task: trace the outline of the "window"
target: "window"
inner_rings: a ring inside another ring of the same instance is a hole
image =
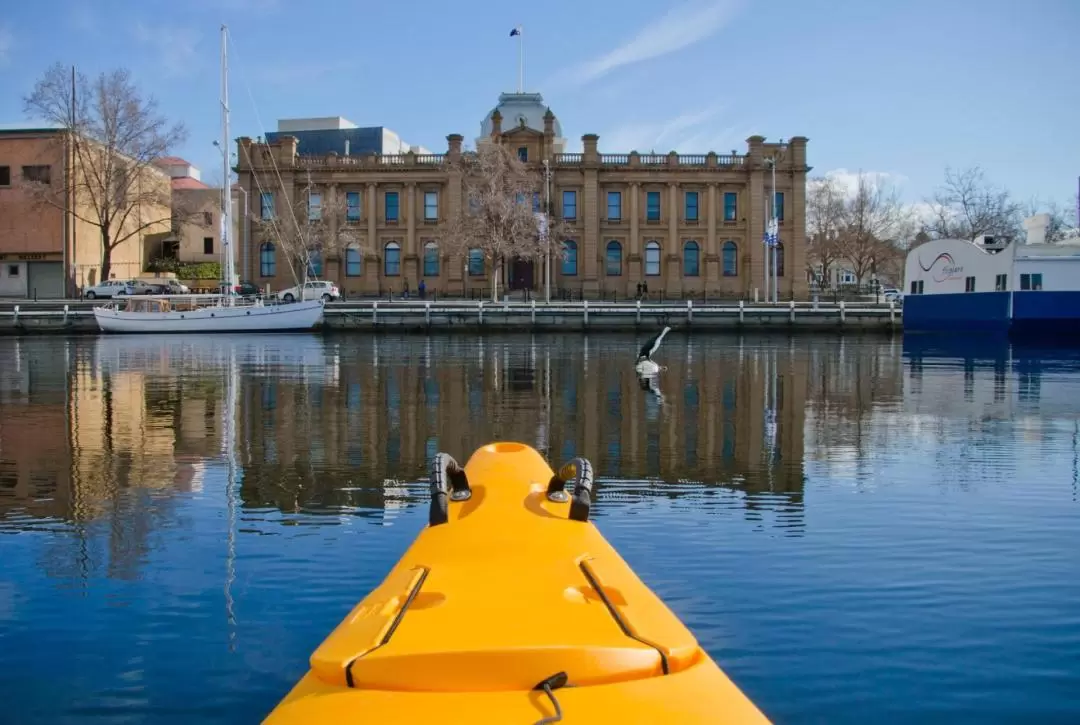
[[[575,220],[577,217],[577,200],[576,191],[564,191],[562,195],[562,204],[563,218],[567,220]]]
[[[1007,281],[1009,276],[1006,274],[1000,274],[996,275],[995,282],[995,291],[1007,291],[1008,285]]]
[[[975,292],[975,282],[976,278],[973,276],[969,276],[965,278],[965,292]]]
[[[386,222],[397,222],[399,217],[399,197],[398,192],[391,192],[387,191],[384,196],[385,218]]]
[[[270,220],[274,218],[274,200],[272,192],[261,192],[260,197],[260,215],[262,220]]]
[[[621,267],[622,261],[622,249],[621,245],[618,241],[612,240],[606,245],[606,261],[605,272],[607,276],[621,276],[622,271]]]
[[[47,165],[31,165],[22,167],[22,174],[25,181],[43,184],[47,185],[51,183],[51,167]]]
[[[10,278],[20,277],[20,265],[16,264],[8,264],[7,267],[7,276]]]
[[[517,149],[517,153],[518,159],[522,162],[528,162],[528,147],[522,146]]]
[[[532,209],[535,214],[541,210],[540,196],[539,192],[534,192],[532,198]]]
[[[561,265],[561,274],[565,276],[573,276],[577,274],[577,264],[578,248],[576,242],[572,240],[565,240],[563,243],[563,253]]]
[[[774,253],[776,256],[775,268],[777,277],[783,277],[785,274],[785,264],[784,245],[778,242],[774,249]]]
[[[775,201],[776,217],[778,221],[784,221],[784,192],[777,191],[775,195]]]
[[[206,226],[213,226],[213,216],[212,212],[208,211],[203,211],[203,224]]]
[[[309,220],[320,220],[322,217],[321,193],[315,192],[309,192],[308,199],[308,214]]]
[[[424,191],[424,219],[427,221],[437,221],[439,217],[438,208],[438,191]]]
[[[684,244],[683,267],[683,275],[686,277],[697,277],[700,273],[700,247],[696,241],[689,241]]]
[[[400,276],[400,245],[396,242],[389,242],[385,245],[384,262],[384,276]]]
[[[1042,289],[1042,273],[1035,273],[1033,274],[1020,274],[1020,289],[1023,291],[1036,291]]]
[[[320,277],[323,272],[323,262],[321,250],[317,249],[310,249],[308,252],[308,258],[307,275],[310,277]]]
[[[432,240],[424,244],[423,267],[423,275],[427,277],[439,276],[439,257],[438,244]]]
[[[910,294],[914,295],[923,293],[924,285],[924,280],[913,280],[910,285]]]
[[[214,254],[214,237],[203,237],[203,253],[206,255],[210,255]]]
[[[656,191],[648,191],[646,195],[647,201],[647,220],[652,221],[659,221],[661,217],[661,211],[660,192]]]
[[[685,219],[688,221],[698,221],[699,215],[699,193],[696,191],[687,191],[685,194]]]
[[[0,186],[10,186],[10,166],[0,166]]]
[[[660,245],[656,240],[645,243],[645,276],[659,276],[661,272],[661,250]]]
[[[468,258],[468,271],[470,276],[482,276],[484,273],[484,259],[483,252],[479,249],[469,249]]]
[[[735,277],[738,273],[738,252],[737,245],[734,241],[728,240],[722,245],[722,275],[726,277]]]
[[[360,221],[361,217],[361,195],[359,191],[348,191],[346,194],[346,221],[349,223],[355,223]]]
[[[265,242],[260,245],[259,251],[260,267],[260,277],[272,277],[276,275],[276,252],[274,244],[270,242]]]
[[[609,191],[607,195],[607,219],[610,221],[617,221],[621,220],[621,192],[615,191]]]
[[[351,277],[357,277],[362,275],[362,254],[361,250],[355,247],[348,247],[345,254],[346,270],[346,276]]]
[[[728,221],[732,222],[737,221],[737,192],[724,192],[724,221]]]

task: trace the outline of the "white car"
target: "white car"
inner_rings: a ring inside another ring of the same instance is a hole
[[[322,280],[318,281],[309,281],[303,284],[301,293],[301,286],[296,286],[280,291],[277,296],[286,303],[291,303],[298,299],[309,300],[320,298],[327,302],[341,299],[341,295],[337,285],[330,281]]]
[[[121,280],[111,279],[96,285],[84,287],[83,292],[83,296],[87,299],[110,298],[116,296],[132,295],[135,294],[135,286],[131,280]]]
[[[885,302],[893,302],[902,303],[903,299],[903,294],[898,289],[892,288],[887,288],[882,290],[882,294]]]

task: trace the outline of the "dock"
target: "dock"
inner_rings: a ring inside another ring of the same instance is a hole
[[[902,308],[892,303],[817,303],[788,301],[774,304],[735,302],[725,303],[663,302],[575,302],[442,300],[438,301],[362,299],[328,303],[324,312],[324,332],[385,331],[401,332],[462,331],[628,331],[669,326],[676,330],[705,332],[751,330],[800,331],[854,331],[890,333],[902,330]],[[100,334],[91,309],[102,302],[71,300],[67,301],[0,302],[0,335],[55,334]]]

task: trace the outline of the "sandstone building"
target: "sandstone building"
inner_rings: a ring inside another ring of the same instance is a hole
[[[540,175],[549,168],[550,213],[570,225],[565,258],[553,261],[553,291],[589,298],[633,296],[639,282],[646,282],[652,296],[753,298],[763,290],[765,254],[763,238],[771,178],[766,159],[775,158],[780,248],[780,298],[806,296],[805,233],[806,137],[795,136],[787,144],[767,143],[761,135],[748,138],[745,153],[658,154],[637,152],[601,153],[598,135],[585,134],[582,153],[567,153],[560,123],[538,93],[504,94],[482,123],[478,144],[493,140],[507,144]],[[321,130],[317,135],[300,131],[269,134],[266,140],[238,139],[237,181],[252,201],[246,236],[251,247],[239,275],[276,290],[296,284],[279,237],[305,213],[316,219],[328,205],[343,211],[340,223],[347,226],[349,243],[324,254],[317,248],[310,252],[309,274],[336,281],[347,297],[414,290],[420,280],[444,295],[479,294],[491,284],[492,271],[479,254],[452,254],[439,249],[440,229],[460,210],[462,183],[446,166],[463,152],[463,135],[449,134],[446,153],[383,153],[355,141],[362,129]],[[512,289],[543,289],[543,265],[534,259],[507,260],[503,277]]]

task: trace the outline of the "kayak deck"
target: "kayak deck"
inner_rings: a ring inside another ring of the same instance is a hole
[[[535,449],[520,443],[499,442],[478,449],[463,468],[443,453],[436,461],[429,526],[425,528],[379,586],[363,599],[310,656],[310,670],[265,721],[274,724],[331,720],[531,723],[555,715],[554,702],[559,702],[563,722],[767,722],[766,718],[711,660],[688,629],[636,575],[588,519],[593,474],[587,461],[576,459],[556,475]],[[539,688],[547,680],[556,689],[546,692]]]

